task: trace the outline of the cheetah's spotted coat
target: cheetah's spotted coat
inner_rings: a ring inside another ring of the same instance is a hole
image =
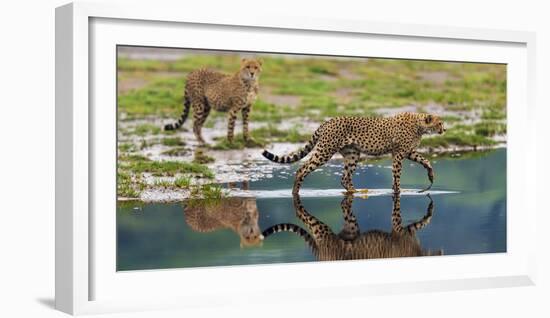
[[[229,142],[233,142],[235,122],[238,114],[241,111],[243,120],[243,135],[246,142],[250,142],[250,137],[248,129],[249,113],[258,93],[259,87],[258,82],[262,64],[261,60],[249,59],[242,59],[239,71],[230,75],[207,69],[201,69],[191,72],[187,77],[184,96],[184,108],[181,117],[175,123],[166,125],[164,130],[172,130],[180,128],[187,118],[191,107],[193,108],[193,131],[200,144],[205,144],[201,131],[202,127],[208,116],[212,108],[219,111],[228,113],[228,123],[227,138]]]
[[[416,152],[416,148],[420,145],[422,135],[434,133],[442,134],[445,130],[441,119],[437,116],[429,114],[413,113],[403,113],[387,118],[367,117],[337,117],[323,123],[313,134],[309,142],[302,148],[293,153],[283,156],[278,156],[264,150],[263,155],[269,160],[280,163],[291,163],[301,159],[311,152],[311,156],[305,164],[297,170],[292,193],[297,194],[306,176],[313,171],[327,162],[337,152],[341,153],[344,158],[344,170],[341,181],[342,186],[350,193],[355,192],[352,178],[361,154],[374,155],[392,154],[393,191],[396,193],[400,192],[400,178],[403,158],[406,158],[423,165],[427,169],[430,186],[422,191],[428,190],[433,183],[434,173],[429,161]]]

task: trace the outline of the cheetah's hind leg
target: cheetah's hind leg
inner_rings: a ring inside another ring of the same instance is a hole
[[[209,146],[205,141],[202,136],[202,127],[206,120],[210,112],[210,108],[209,104],[205,102],[206,103],[197,103],[193,104],[193,131],[196,138],[199,143],[199,146],[204,147]]]
[[[298,194],[306,176],[310,173],[326,163],[332,156],[333,152],[329,151],[325,151],[322,147],[317,146],[317,148],[313,151],[311,156],[309,160],[301,167],[297,170],[293,187],[292,192],[293,195]]]

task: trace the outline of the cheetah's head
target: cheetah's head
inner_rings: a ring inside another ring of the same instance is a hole
[[[421,114],[420,122],[419,124],[421,128],[423,133],[428,134],[442,134],[446,131],[445,130],[443,122],[440,117],[435,115],[429,114]]]
[[[259,216],[255,201],[246,202],[244,207],[246,211],[243,218],[240,222],[239,227],[239,235],[241,239],[241,247],[253,246],[257,246],[262,244],[264,238],[261,232],[258,222],[258,216]]]
[[[262,70],[262,60],[260,59],[252,59],[242,58],[241,63],[240,74],[242,79],[248,81],[254,81],[258,79],[260,74]]]

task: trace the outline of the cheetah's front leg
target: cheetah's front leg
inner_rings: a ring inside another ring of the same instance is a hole
[[[242,115],[243,125],[243,136],[245,143],[247,147],[256,147],[261,145],[253,139],[251,138],[248,125],[249,123],[249,114],[251,110],[251,106],[249,103],[247,106],[243,107],[241,111]]]
[[[342,176],[341,182],[342,186],[346,189],[347,193],[352,193],[357,192],[353,185],[352,178],[357,166],[357,163],[359,159],[359,152],[351,149],[345,151],[341,151],[344,158],[344,170]]]
[[[393,178],[393,184],[392,188],[394,193],[396,194],[400,193],[400,181],[402,166],[403,155],[400,153],[395,153],[393,156],[392,170]]]
[[[413,151],[408,155],[408,159],[415,162],[419,163],[427,170],[430,183],[428,187],[424,189],[419,191],[420,193],[428,190],[432,187],[434,180],[434,174],[433,169],[429,161],[423,157],[418,153]]]
[[[233,143],[234,135],[235,121],[236,121],[238,109],[234,107],[229,110],[228,115],[228,124],[227,139],[229,143]]]

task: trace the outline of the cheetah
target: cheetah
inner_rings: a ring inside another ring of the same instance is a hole
[[[352,182],[352,177],[361,153],[377,156],[391,153],[393,160],[392,166],[393,184],[392,188],[394,193],[400,192],[400,179],[403,159],[406,158],[420,164],[427,170],[430,183],[428,187],[419,192],[430,190],[434,180],[434,173],[430,162],[416,151],[424,134],[444,133],[445,129],[442,120],[436,115],[420,113],[401,113],[394,116],[385,118],[373,117],[336,117],[325,122],[315,131],[307,144],[302,148],[288,155],[280,156],[275,155],[266,150],[262,153],[264,157],[274,162],[281,163],[293,163],[305,157],[311,151],[311,157],[297,170],[292,193],[297,194],[306,176],[313,171],[324,164],[337,152],[343,155],[344,161],[344,168],[341,183],[348,193],[356,192]]]
[[[433,201],[428,194],[430,200],[425,216],[421,219],[406,226],[402,225],[400,198],[400,194],[394,194],[391,218],[392,222],[392,231],[388,232],[376,229],[361,233],[357,220],[352,210],[353,194],[347,194],[341,202],[341,207],[344,220],[343,230],[337,234],[333,232],[331,228],[308,212],[300,201],[299,195],[294,195],[294,205],[297,217],[305,224],[309,232],[300,226],[292,223],[283,223],[272,226],[262,232],[265,239],[276,233],[283,232],[294,232],[304,239],[311,249],[315,257],[321,261],[405,257],[443,255],[443,250],[423,250],[415,233],[429,224],[433,216],[434,206]]]
[[[196,232],[211,232],[227,228],[239,235],[241,247],[254,246],[261,245],[264,238],[261,233],[258,223],[259,213],[255,198],[229,197],[231,198],[225,198],[214,204],[203,202],[198,203],[184,207],[184,215],[186,223]]]
[[[244,141],[248,144],[254,144],[248,131],[249,115],[252,105],[256,99],[259,89],[259,77],[262,70],[262,60],[242,58],[239,71],[231,75],[204,68],[196,70],[188,74],[186,81],[184,95],[184,107],[181,116],[175,123],[165,125],[165,130],[174,130],[180,128],[187,119],[191,106],[193,110],[193,132],[200,145],[206,144],[201,134],[201,130],[212,108],[218,111],[228,113],[228,119],[227,140],[233,143],[235,123],[238,112],[242,113]]]

